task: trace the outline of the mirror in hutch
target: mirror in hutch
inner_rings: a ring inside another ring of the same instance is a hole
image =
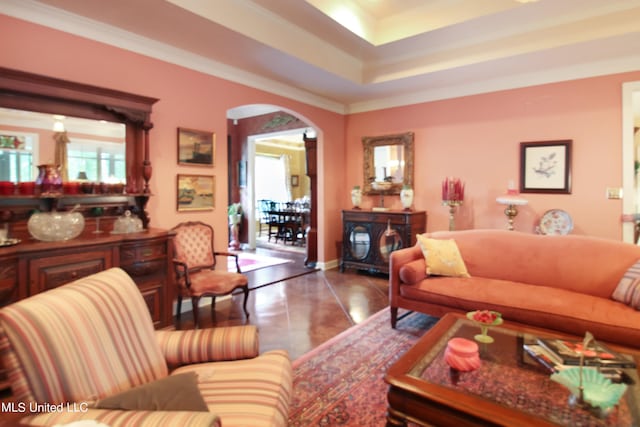
[[[352,268],[385,273],[389,272],[390,252],[416,244],[416,234],[423,234],[426,230],[427,215],[425,211],[393,211],[389,209],[373,209],[371,210],[342,210],[343,231],[340,270]],[[404,185],[413,187],[414,141],[414,132],[407,132],[399,134],[362,138],[364,153],[364,183],[363,194],[372,195],[399,195]],[[382,189],[375,183],[389,183],[387,188]]]
[[[64,210],[69,206],[80,204],[85,216],[91,219],[91,212],[96,212],[95,207],[106,208],[105,217],[115,217],[121,210],[113,207],[129,205],[141,217],[144,227],[148,227],[149,219],[144,209],[150,193],[149,186],[152,170],[149,154],[149,131],[153,126],[150,120],[152,106],[157,99],[43,76],[0,67],[0,107],[5,108],[120,123],[125,125],[125,141],[126,195],[102,197],[98,195],[72,197],[62,194],[58,197],[9,197],[5,195],[0,198],[1,221],[9,222],[14,229],[13,233],[24,234],[24,223],[33,210]]]

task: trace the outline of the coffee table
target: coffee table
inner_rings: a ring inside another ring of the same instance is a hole
[[[482,366],[473,372],[459,372],[451,370],[444,360],[443,354],[448,340],[454,337],[462,337],[473,340],[480,328],[463,315],[448,313],[424,335],[414,346],[389,368],[384,380],[389,384],[387,426],[406,426],[408,422],[430,426],[564,426],[586,425],[593,426],[640,426],[640,382],[638,369],[624,369],[635,384],[629,385],[618,406],[605,418],[600,418],[588,410],[569,404],[570,392],[564,387],[550,380],[550,372],[523,351],[523,343],[534,343],[537,337],[557,337],[579,339],[553,331],[530,327],[505,321],[500,327],[492,327],[488,334],[496,340],[490,344],[478,343]],[[634,358],[640,368],[640,351],[612,345],[615,350]]]

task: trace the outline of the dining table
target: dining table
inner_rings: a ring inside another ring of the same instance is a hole
[[[276,244],[280,238],[285,244],[289,241],[293,246],[305,241],[306,229],[309,222],[310,211],[307,209],[292,209],[280,208],[268,211],[269,223],[269,241],[274,233]],[[272,233],[272,226],[276,228]]]

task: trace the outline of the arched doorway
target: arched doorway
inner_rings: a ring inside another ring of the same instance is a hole
[[[291,184],[308,189],[311,211],[309,216],[312,220],[307,229],[305,265],[314,266],[317,261],[317,216],[318,206],[317,193],[311,189],[317,188],[316,144],[315,130],[309,121],[292,111],[274,105],[245,105],[227,111],[228,137],[228,204],[238,203],[242,205],[244,215],[242,221],[240,236],[240,242],[251,250],[256,248],[256,230],[260,223],[258,219],[259,213],[256,196],[256,178],[255,174],[256,154],[256,140],[279,135],[296,135],[302,145],[304,151],[303,166],[304,175],[297,173],[290,176]],[[299,191],[289,191],[299,199]]]

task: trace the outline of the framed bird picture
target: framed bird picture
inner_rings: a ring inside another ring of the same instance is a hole
[[[557,140],[559,141],[520,142],[520,193],[548,193],[571,194],[571,166],[572,140]]]

